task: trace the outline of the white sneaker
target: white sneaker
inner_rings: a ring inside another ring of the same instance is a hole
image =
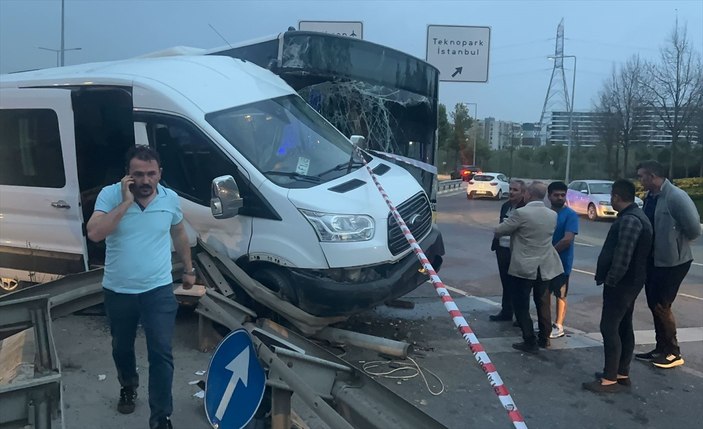
[[[565,335],[564,331],[563,326],[557,325],[558,324],[553,324],[551,333],[549,337],[550,339],[554,339],[559,338]]]

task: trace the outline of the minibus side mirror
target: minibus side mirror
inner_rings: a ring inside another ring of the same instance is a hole
[[[350,140],[354,146],[358,147],[358,148],[363,150],[367,149],[366,137],[359,135],[352,135],[351,137],[350,135]]]
[[[233,217],[237,215],[239,210],[243,205],[243,200],[240,195],[238,187],[234,179],[231,175],[226,175],[215,178],[212,182],[211,201],[210,205],[212,214],[216,219],[225,219]]]

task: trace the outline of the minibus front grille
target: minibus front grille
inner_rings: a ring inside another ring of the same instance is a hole
[[[430,231],[432,224],[432,213],[430,203],[424,193],[420,192],[408,200],[396,207],[398,211],[415,238],[419,242]],[[410,246],[392,214],[388,214],[388,247],[390,251],[394,256],[399,254],[408,249]]]

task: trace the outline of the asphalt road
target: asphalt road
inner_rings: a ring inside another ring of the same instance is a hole
[[[592,380],[594,371],[602,370],[602,345],[598,332],[601,303],[601,288],[595,285],[592,275],[599,250],[610,224],[581,218],[572,277],[566,326],[567,336],[553,341],[551,350],[542,350],[537,356],[524,355],[510,347],[520,339],[519,331],[508,323],[488,322],[488,316],[498,311],[501,292],[495,256],[490,250],[492,228],[497,221],[500,201],[467,200],[462,191],[439,196],[438,202],[438,223],[443,233],[447,252],[440,276],[494,364],[530,428],[698,428],[703,420],[703,286],[703,242],[694,245],[696,263],[685,280],[674,306],[679,328],[679,339],[686,364],[675,369],[660,370],[641,362],[633,362],[631,374],[633,385],[629,392],[615,395],[599,395],[581,390],[581,382]],[[380,307],[355,317],[340,327],[380,336],[407,341],[414,345],[413,358],[423,370],[427,383],[420,376],[399,378],[377,377],[380,382],[449,428],[508,428],[512,426],[505,411],[430,283],[421,286],[403,299],[415,304],[413,309]],[[103,316],[72,316],[55,321],[53,330],[63,367],[65,419],[67,429],[95,427],[106,429],[145,427],[148,416],[146,400],[146,368],[141,369],[143,380],[137,411],[131,416],[119,415],[114,409],[118,387],[110,354],[110,340]],[[189,383],[201,377],[194,372],[206,369],[210,355],[196,351],[197,319],[193,313],[185,311],[179,315],[174,346],[175,363],[174,390],[174,428],[179,429],[207,428],[201,400],[193,396],[199,389]],[[636,306],[637,350],[650,350],[653,339],[651,316],[641,293]],[[360,367],[371,360],[384,360],[371,352],[348,347],[340,352],[347,361]],[[146,367],[146,352],[141,333],[137,342],[138,364]],[[326,427],[308,413],[299,409],[313,429]],[[393,368],[382,366],[375,371],[389,371]]]

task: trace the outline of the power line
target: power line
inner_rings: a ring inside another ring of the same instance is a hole
[[[520,75],[530,74],[540,72],[538,73],[542,73],[547,72],[551,70],[551,68],[545,68],[541,69],[531,70],[520,71],[512,73],[501,74],[495,75],[491,75],[493,78]]]
[[[499,61],[494,61],[490,63],[493,65],[502,64],[518,62],[521,62],[533,60],[543,60],[545,56],[536,56],[532,57],[528,57],[516,59],[507,60]]]
[[[541,39],[523,42],[514,44],[506,45],[492,46],[491,49],[495,50],[502,49],[506,49],[510,48],[523,46],[528,45],[532,45],[536,43],[542,43],[546,42],[553,41],[556,39],[554,38],[549,38],[545,39]]]
[[[641,46],[627,45],[618,43],[600,42],[602,41],[589,40],[581,39],[567,38],[565,39],[572,42],[581,43],[587,43],[593,45],[597,45],[608,46],[612,47],[633,49],[644,50],[658,52],[659,50],[658,48],[646,47]]]

